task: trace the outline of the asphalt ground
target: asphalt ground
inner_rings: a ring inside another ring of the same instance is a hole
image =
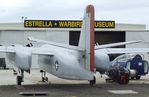
[[[126,85],[120,85],[116,83],[112,82],[108,83],[105,82],[105,77],[101,78],[100,77],[99,75],[96,75],[97,79],[97,84],[93,87],[91,87],[88,83],[88,81],[76,81],[66,80],[60,79],[56,77],[49,74],[47,74],[47,76],[49,79],[49,81],[47,82],[41,82],[41,76],[38,70],[33,70],[31,74],[25,74],[25,77],[22,87],[20,87],[16,86],[16,80],[15,82],[16,77],[13,73],[12,70],[0,70],[0,97],[31,97],[35,96],[42,97],[149,97],[149,75],[146,76],[141,78],[141,80],[134,80],[130,81],[130,83]],[[20,93],[31,93],[31,95],[20,95]],[[34,95],[37,93],[45,93],[45,95]]]

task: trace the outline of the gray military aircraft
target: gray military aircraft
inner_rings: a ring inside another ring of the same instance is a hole
[[[10,62],[14,63],[17,68],[18,68],[17,73],[18,71],[17,80],[17,84],[20,85],[23,80],[24,72],[25,71],[29,73],[30,73],[31,67],[32,55],[38,55],[38,61],[40,69],[44,71],[52,74],[56,76],[64,79],[81,80],[86,80],[90,81],[90,84],[93,85],[96,83],[96,78],[95,80],[94,73],[95,69],[100,72],[103,73],[108,72],[110,75],[111,65],[108,54],[130,53],[137,52],[149,52],[149,49],[142,48],[141,50],[136,49],[130,50],[126,48],[122,49],[114,50],[110,50],[110,47],[114,47],[128,44],[137,43],[141,41],[135,41],[116,43],[104,45],[96,45],[95,47],[94,38],[94,6],[92,5],[88,5],[85,10],[85,14],[84,15],[82,28],[79,42],[79,46],[74,46],[58,43],[47,41],[37,39],[29,37],[28,39],[35,42],[40,42],[45,44],[40,47],[27,47],[17,46],[11,47],[1,46],[0,49],[1,52],[6,52],[7,58]],[[44,76],[43,76],[43,80],[49,80]],[[125,71],[124,69],[124,75],[128,73],[125,73],[126,69]],[[121,73],[120,76],[122,75]]]

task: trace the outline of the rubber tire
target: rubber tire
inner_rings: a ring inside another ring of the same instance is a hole
[[[6,69],[6,66],[2,67],[5,69]]]
[[[90,86],[94,86],[96,84],[96,80],[95,75],[93,80],[90,80]]]
[[[139,80],[141,77],[142,76],[136,76],[136,80]]]
[[[45,78],[43,76],[42,78],[42,82],[45,82]]]
[[[45,80],[46,81],[48,82],[48,77],[46,77]]]
[[[17,76],[17,85],[21,85],[22,81],[22,77],[21,76]]]
[[[135,77],[131,77],[131,80],[134,80]]]

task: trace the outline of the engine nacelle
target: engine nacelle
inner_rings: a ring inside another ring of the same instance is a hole
[[[95,55],[95,66],[96,70],[100,72],[100,73],[104,73],[108,70],[110,66],[110,62],[109,57],[106,53],[96,52]]]
[[[13,53],[7,54],[7,58],[11,64],[15,65],[16,67],[20,69],[25,71],[29,71],[30,70],[32,61],[31,52],[29,49],[21,48],[23,47],[19,47],[15,49],[15,53]]]
[[[31,60],[32,56],[31,58],[31,51],[25,51],[25,52],[18,50],[16,50],[15,61],[17,67],[23,70],[30,70],[32,61]]]

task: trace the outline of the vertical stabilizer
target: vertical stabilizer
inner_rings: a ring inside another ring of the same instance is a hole
[[[79,43],[79,47],[84,48],[85,50],[85,57],[86,55],[85,60],[85,64],[87,69],[93,72],[94,70],[94,6],[92,5],[88,5],[86,8],[85,13],[83,19],[83,21],[81,33]]]

